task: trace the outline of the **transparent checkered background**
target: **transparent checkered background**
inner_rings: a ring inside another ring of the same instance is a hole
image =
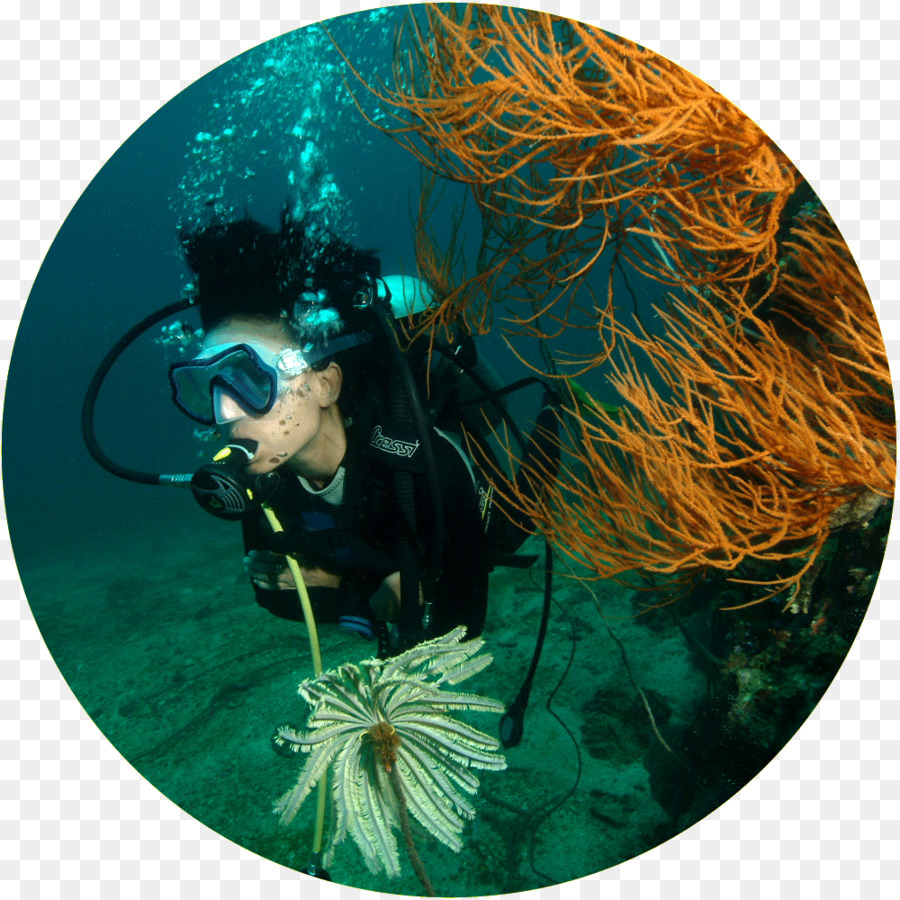
[[[585,20],[636,40],[676,60],[717,87],[766,129],[806,176],[837,220],[862,270],[879,313],[895,375],[900,365],[900,311],[889,307],[900,284],[898,158],[900,147],[900,15],[895,1],[820,2],[570,0],[526,4]],[[4,0],[0,27],[3,125],[0,141],[3,296],[0,300],[0,355],[7,366],[18,317],[49,244],[84,188],[120,144],[157,108],[212,67],[261,41],[317,19],[373,6],[348,0],[301,2],[282,0],[55,0]],[[745,790],[692,829],[660,848],[589,879],[540,891],[541,897],[740,898],[780,897],[865,898],[900,896],[898,750],[900,616],[886,601],[900,584],[900,547],[895,528],[871,611],[835,685],[782,755]],[[0,540],[0,591],[3,601],[0,763],[0,892],[5,898],[201,898],[360,897],[363,892],[306,879],[236,847],[191,819],[145,783],[103,738],[64,684],[37,631],[20,588],[8,540]]]

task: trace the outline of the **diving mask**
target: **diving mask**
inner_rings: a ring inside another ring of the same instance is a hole
[[[262,415],[272,410],[285,379],[293,378],[310,369],[310,363],[299,350],[289,348],[279,351],[255,344],[241,343],[210,347],[195,359],[170,366],[169,375],[175,404],[192,419],[208,426],[225,424],[247,414]]]

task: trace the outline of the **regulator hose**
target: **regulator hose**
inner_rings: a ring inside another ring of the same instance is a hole
[[[311,602],[299,564],[292,556],[286,555],[286,560],[295,582],[299,596],[309,639],[314,673],[318,677],[323,671],[321,653],[316,623]],[[310,866],[306,873],[330,881],[329,875],[319,866],[324,834],[324,823],[327,804],[327,778],[324,772],[317,784],[317,806]],[[268,504],[263,504],[262,509],[273,532],[278,533],[284,530],[279,520]]]
[[[82,407],[81,424],[83,439],[88,450],[97,463],[115,476],[138,483],[153,485],[170,484],[187,486],[190,482],[192,475],[171,475],[145,472],[120,465],[107,456],[100,447],[95,435],[94,418],[97,398],[101,387],[110,370],[125,349],[147,330],[162,320],[192,307],[195,301],[191,299],[183,299],[149,315],[126,332],[112,347],[99,364],[87,388]]]

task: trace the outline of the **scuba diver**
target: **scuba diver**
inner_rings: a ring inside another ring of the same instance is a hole
[[[93,459],[115,476],[146,485],[188,486],[201,507],[221,518],[242,522],[245,571],[259,605],[278,616],[306,623],[314,673],[323,673],[316,623],[334,623],[347,632],[378,642],[377,657],[385,659],[463,624],[470,638],[482,633],[487,610],[489,573],[496,565],[530,566],[538,557],[515,554],[535,525],[504,500],[482,473],[490,472],[496,485],[503,477],[484,437],[484,420],[503,423],[520,447],[521,464],[512,493],[534,496],[559,468],[560,399],[534,376],[500,388],[479,360],[471,336],[458,334],[453,341],[404,341],[405,328],[432,303],[429,289],[415,277],[381,276],[379,258],[338,238],[309,218],[294,219],[285,212],[277,232],[252,219],[216,221],[179,235],[193,280],[185,297],[147,316],[126,332],[104,356],[89,384],[82,409],[82,434]],[[189,475],[146,472],[119,464],[104,453],[95,434],[94,413],[103,382],[126,348],[158,323],[193,307],[200,312],[200,330],[178,322],[164,326],[157,342],[178,347],[181,359],[168,368],[173,400],[182,412],[226,443],[213,460]],[[499,722],[500,740],[506,749],[521,743],[528,701],[547,631],[552,594],[552,552],[546,542],[543,608],[534,651],[521,687]],[[535,382],[544,386],[544,401],[529,439],[523,436],[500,398]],[[321,863],[326,781],[321,779],[309,874],[330,881]]]
[[[190,419],[219,432],[229,445],[204,477],[194,476],[194,494],[211,511],[224,505],[227,518],[241,518],[245,548],[244,569],[260,605],[278,616],[302,621],[298,590],[286,557],[297,560],[318,623],[337,623],[342,629],[379,642],[379,656],[387,656],[463,624],[471,638],[481,633],[487,608],[488,572],[516,551],[534,527],[495,495],[480,473],[488,459],[474,461],[461,432],[460,372],[452,353],[474,353],[471,339],[461,341],[434,370],[430,405],[418,396],[431,356],[402,347],[394,319],[413,316],[427,306],[431,294],[417,278],[381,277],[379,258],[323,231],[308,219],[294,220],[284,213],[279,232],[250,219],[212,223],[181,235],[203,331],[202,348],[194,358],[172,364],[169,372],[174,402]],[[539,460],[543,471],[555,472],[557,415],[552,393],[548,392],[523,458]],[[284,529],[274,534],[259,506],[228,511],[228,490],[222,491],[215,465],[229,466],[253,483],[247,494],[263,497]],[[519,489],[534,490],[520,470]]]

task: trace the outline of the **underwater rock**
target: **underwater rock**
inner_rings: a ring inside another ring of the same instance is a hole
[[[618,689],[601,689],[581,708],[584,719],[581,729],[583,745],[592,756],[616,764],[625,765],[639,760],[650,743],[655,740],[652,726],[640,696],[637,692]],[[665,724],[670,719],[671,711],[665,700],[654,691],[649,689],[644,691],[658,726]]]
[[[656,741],[647,748],[644,758],[653,796],[682,830],[702,818],[746,785],[775,757],[814,710],[846,656],[865,615],[881,563],[890,516],[890,504],[881,504],[872,519],[834,531],[821,555],[821,563],[804,586],[804,602],[798,605],[782,595],[741,609],[720,609],[709,583],[701,584],[693,595],[671,608],[683,625],[692,624],[693,635],[708,642],[708,660],[720,660],[718,667],[711,664],[709,690],[705,701],[698,704],[690,725],[660,729],[679,763]],[[756,585],[747,585],[742,599],[739,583],[718,578],[723,593],[728,591],[728,604],[752,598]],[[765,580],[772,575],[757,563],[737,570],[732,577]],[[662,627],[662,610],[653,612],[656,627]]]

